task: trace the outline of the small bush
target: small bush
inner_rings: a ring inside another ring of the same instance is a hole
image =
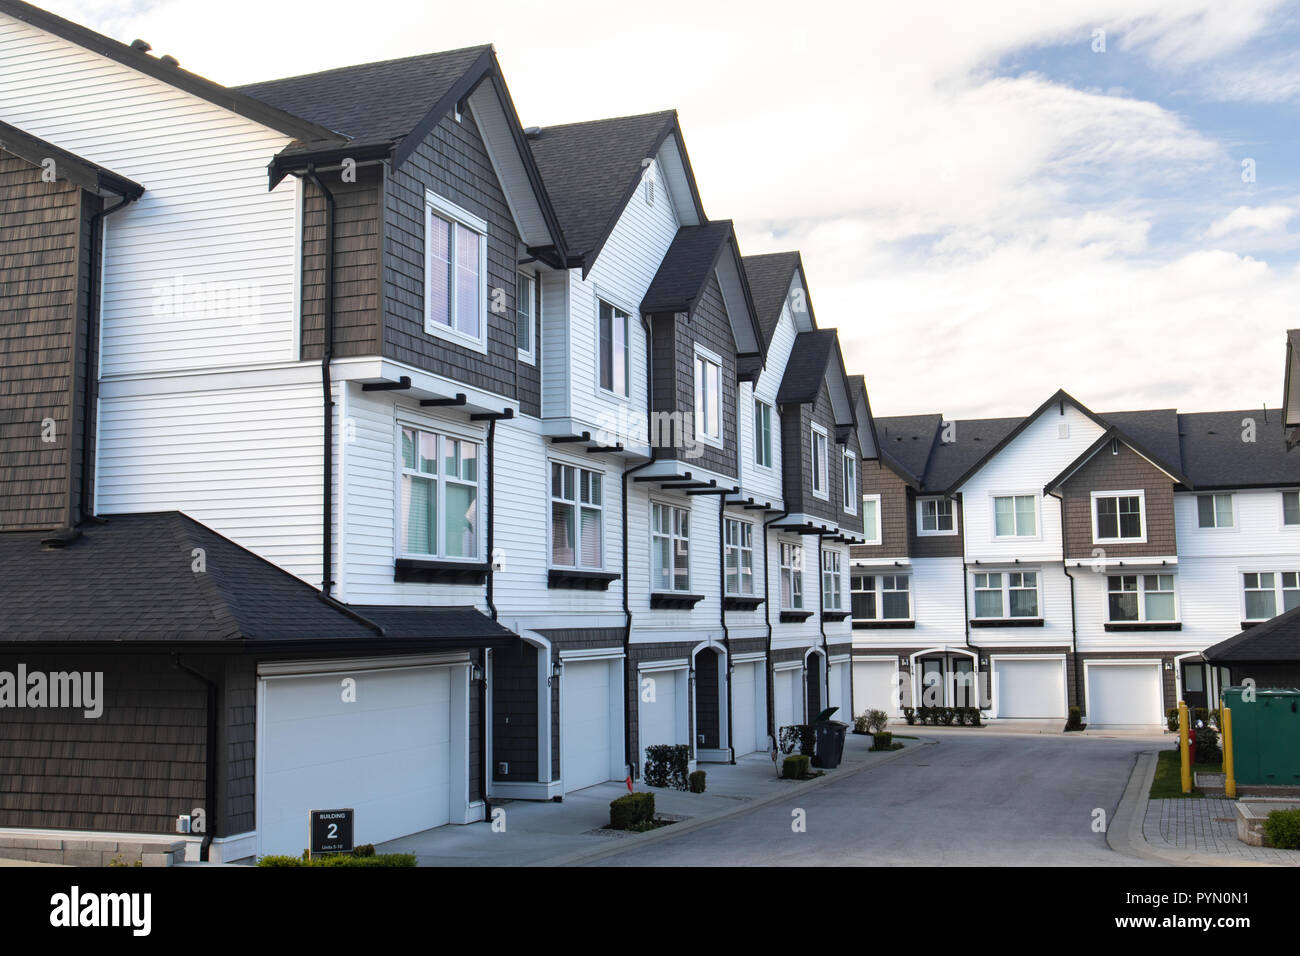
[[[646,792],[635,792],[620,797],[610,802],[610,829],[626,830],[636,825],[652,821],[655,814],[655,801],[654,794]]]
[[[916,711],[918,722],[922,725],[933,724],[933,708],[923,705],[917,708]]]
[[[977,707],[972,707],[970,716],[971,718],[971,726],[977,727],[982,726],[982,717],[980,709]]]
[[[793,754],[795,750],[799,748],[801,739],[801,735],[796,724],[779,728],[778,734],[779,738],[779,748],[781,753],[785,755]]]
[[[805,755],[793,755],[785,757],[782,767],[782,779],[800,779],[809,773],[811,758]]]
[[[904,707],[903,710],[904,719],[908,725],[915,725],[917,721],[917,714],[915,708],[909,707]]]
[[[1197,729],[1196,734],[1196,743],[1193,758],[1194,762],[1200,764],[1219,764],[1222,760],[1222,752],[1219,745],[1219,735],[1215,729],[1207,725]]]
[[[878,733],[883,730],[888,725],[889,717],[885,711],[877,709],[867,710],[865,715],[867,722],[867,728],[870,733]]]
[[[1081,708],[1077,706],[1073,706],[1069,708],[1069,714],[1066,726],[1066,731],[1079,731],[1083,729],[1082,716]]]
[[[853,729],[854,734],[866,734],[870,732],[868,724],[868,715],[864,714],[854,718]]]
[[[1300,809],[1288,809],[1286,810],[1275,810],[1270,813],[1262,825],[1264,833],[1273,847],[1283,849],[1300,849]]]
[[[706,786],[706,772],[702,770],[698,770],[689,774],[689,790],[693,793],[701,793],[705,792]]]
[[[950,707],[940,708],[940,720],[944,726],[951,726],[956,718],[956,713],[954,709]]]
[[[376,855],[374,844],[363,844],[353,848],[352,855],[358,857],[372,857]]]
[[[260,858],[257,865],[263,867],[416,867],[416,855],[408,854],[377,854],[366,856],[359,856],[348,854],[340,854],[310,857],[310,859],[283,855],[273,855]]]
[[[789,754],[793,753],[796,746],[801,755],[806,755],[810,757],[814,754],[816,741],[816,731],[813,724],[795,724],[780,729],[782,753]]]
[[[892,732],[882,732],[875,733],[874,738],[873,745],[870,749],[874,751],[892,750]]]
[[[687,777],[689,770],[689,747],[683,743],[678,745],[653,745],[646,748],[647,758],[644,767],[644,778],[647,785],[655,787],[672,787],[678,790],[686,790],[688,786]]]
[[[1167,729],[1172,732],[1178,732],[1179,728],[1179,712],[1178,708],[1172,708],[1167,711]]]

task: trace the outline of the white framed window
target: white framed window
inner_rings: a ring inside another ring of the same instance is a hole
[[[1119,491],[1115,492],[1092,492],[1093,539],[1095,543],[1112,542],[1122,542],[1141,543],[1146,541],[1146,534],[1144,514],[1144,491]]]
[[[1278,572],[1243,572],[1244,608],[1246,621],[1266,620],[1300,605],[1300,571],[1282,571]]]
[[[1216,494],[1197,495],[1197,512],[1198,528],[1205,529],[1230,529],[1235,527],[1234,504],[1234,496],[1230,494]]]
[[[689,563],[689,510],[653,501],[651,507],[652,559],[652,590],[664,592],[688,592],[690,586]]]
[[[599,472],[556,462],[551,462],[551,541],[550,558],[552,567],[598,570],[603,569],[603,475]]]
[[[814,496],[822,499],[829,500],[828,460],[828,434],[826,430],[814,423],[811,427],[812,492]]]
[[[773,467],[773,406],[758,399],[754,399],[754,422],[755,462],[759,467],[769,468]]]
[[[1174,574],[1124,574],[1108,576],[1108,621],[1114,623],[1174,622],[1177,618]]]
[[[852,515],[857,513],[858,490],[857,469],[857,457],[850,449],[845,448],[843,452],[842,467],[843,478],[842,483],[842,510]]]
[[[426,192],[425,220],[425,332],[481,352],[487,352],[487,222],[432,192]]]
[[[479,521],[477,513],[478,483],[478,446],[476,442],[403,426],[401,432],[399,551],[405,557],[465,560],[478,558]]]
[[[803,549],[801,545],[782,542],[780,546],[780,572],[781,608],[789,610],[802,610],[803,606]]]
[[[822,551],[822,575],[823,607],[825,611],[837,612],[842,610],[842,593],[841,554],[837,551]]]
[[[694,366],[695,410],[695,437],[712,445],[722,446],[722,378],[721,359],[696,344]]]
[[[851,608],[853,620],[865,621],[888,620],[912,620],[910,593],[910,574],[864,574],[858,573],[850,575],[851,591]]]
[[[754,591],[753,523],[735,518],[726,518],[724,522],[724,549],[726,593],[730,595],[752,595]]]
[[[952,499],[937,497],[921,498],[917,500],[917,535],[949,535],[956,534],[956,524]]]
[[[862,496],[863,531],[866,545],[878,545],[882,543],[881,505],[882,500],[879,494]]]
[[[601,389],[622,397],[629,396],[629,314],[607,302],[599,299],[598,316],[599,383]]]
[[[1285,491],[1281,493],[1284,527],[1300,527],[1300,491]]]
[[[1010,572],[980,572],[973,575],[973,587],[975,598],[975,617],[992,619],[1015,618],[1039,618],[1039,577],[1037,572],[1027,571]]]
[[[1007,537],[1038,537],[1038,497],[1035,493],[1024,495],[1001,495],[993,497],[994,517],[994,536],[998,538]]]
[[[535,363],[535,337],[536,321],[540,304],[539,286],[536,276],[521,272],[517,274],[515,302],[515,336],[518,355],[521,360],[531,364]]]

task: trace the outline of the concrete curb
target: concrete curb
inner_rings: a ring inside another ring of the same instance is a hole
[[[617,839],[615,845],[592,849],[585,849],[527,864],[534,867],[549,867],[570,866],[593,861],[676,837],[790,798],[792,794],[777,792],[709,815],[696,817],[638,835],[630,839]],[[938,744],[938,740],[919,738],[907,742],[903,749],[866,761],[859,766],[848,768],[802,783],[797,792],[805,793],[851,777],[920,751],[923,746]]]
[[[1148,795],[1155,775],[1157,756],[1155,752],[1143,752],[1138,754],[1136,763],[1113,819],[1107,829],[1107,842],[1111,849],[1129,857],[1152,860],[1172,865],[1222,867],[1272,867],[1276,864],[1250,860],[1241,860],[1226,856],[1165,849],[1154,846],[1146,840],[1143,830],[1149,800]]]

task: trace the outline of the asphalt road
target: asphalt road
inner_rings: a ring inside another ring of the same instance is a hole
[[[1139,866],[1143,862],[1114,852],[1107,845],[1104,832],[1093,831],[1094,811],[1100,808],[1111,821],[1139,752],[1168,746],[1154,738],[1007,734],[990,731],[946,733],[935,746],[915,746],[913,754],[794,797],[681,835],[595,861],[596,866],[812,865]],[[803,810],[806,832],[794,832],[795,810]]]

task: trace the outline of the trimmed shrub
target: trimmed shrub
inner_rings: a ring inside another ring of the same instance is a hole
[[[1273,847],[1283,849],[1300,849],[1300,809],[1273,810],[1265,820],[1262,826],[1265,835]]]
[[[873,709],[866,712],[867,726],[868,731],[872,733],[877,733],[883,730],[888,725],[889,717],[885,711],[877,709]]]
[[[1082,716],[1081,708],[1077,706],[1073,706],[1069,708],[1069,714],[1065,729],[1068,731],[1079,731],[1083,729]]]
[[[1207,764],[1216,764],[1222,761],[1222,752],[1219,745],[1219,735],[1215,729],[1207,725],[1197,729],[1193,759],[1194,763]]]
[[[869,719],[867,713],[854,718],[853,729],[854,734],[866,734],[870,732],[868,721]]]
[[[940,720],[944,726],[951,726],[956,718],[956,711],[950,707],[944,707],[939,709],[939,716]]]
[[[705,792],[706,786],[706,772],[702,770],[693,771],[689,776],[689,790],[693,793],[701,793]]]
[[[792,755],[785,758],[782,767],[782,779],[800,779],[809,773],[811,762],[811,757],[804,755]]]
[[[982,717],[980,709],[977,707],[972,707],[970,716],[971,718],[971,726],[977,727],[982,726]]]
[[[1167,729],[1175,733],[1179,731],[1179,712],[1178,708],[1170,708],[1167,712]]]
[[[654,794],[646,792],[635,792],[620,797],[610,802],[610,829],[625,830],[635,825],[652,821],[655,814],[655,801]]]
[[[917,716],[916,709],[911,707],[904,707],[903,710],[904,719],[908,725],[915,725],[917,721]]]
[[[688,785],[687,780],[689,769],[689,747],[683,743],[679,745],[653,745],[646,748],[647,759],[644,766],[644,778],[647,785],[655,787],[671,787],[678,790],[686,790]]]
[[[793,754],[795,750],[800,747],[801,735],[797,725],[791,725],[779,728],[779,748],[781,753],[787,755]]]
[[[874,736],[873,746],[870,749],[874,751],[892,750],[892,732],[876,732]]]
[[[365,856],[358,856],[347,854],[335,854],[336,855],[317,856],[309,859],[283,855],[273,855],[260,858],[257,865],[261,867],[416,867],[416,858],[415,854],[376,854]]]

